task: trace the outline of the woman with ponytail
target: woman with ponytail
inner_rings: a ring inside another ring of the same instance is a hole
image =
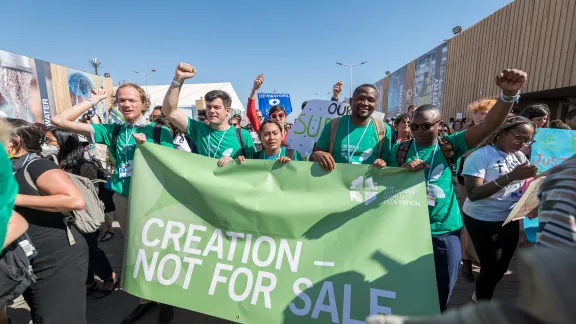
[[[478,256],[481,266],[480,274],[476,279],[476,291],[472,297],[474,301],[491,299],[496,285],[507,271],[510,262],[518,244],[520,227],[518,221],[513,221],[503,226],[505,220],[522,195],[522,187],[526,179],[536,176],[538,170],[536,166],[530,165],[526,157],[519,152],[525,147],[530,147],[534,142],[533,138],[536,128],[535,124],[526,118],[518,116],[512,116],[507,118],[504,124],[498,131],[491,135],[467,158],[462,172],[468,197],[465,202],[463,210],[464,223]]]

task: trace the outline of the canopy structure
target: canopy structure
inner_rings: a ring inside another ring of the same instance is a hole
[[[232,99],[232,109],[238,111],[244,111],[245,109],[237,94],[229,81],[222,83],[192,84],[184,84],[181,89],[178,106],[180,107],[189,109],[196,108],[196,101],[204,97],[207,92],[214,90],[222,90],[228,93]],[[169,87],[169,85],[154,85],[150,86],[143,86],[149,95],[152,107],[159,105],[162,105],[164,98]]]

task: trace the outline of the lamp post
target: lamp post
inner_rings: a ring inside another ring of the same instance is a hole
[[[144,72],[134,71],[134,73],[139,74],[143,74],[145,79],[145,83],[146,91],[147,95],[149,96],[147,80],[148,73],[152,73],[157,71],[154,69],[153,69],[149,72]]]
[[[349,96],[351,99],[352,95],[352,73],[353,68],[364,64],[368,62],[366,61],[365,61],[358,64],[352,65],[344,64],[340,62],[336,62],[337,66],[338,65],[349,67],[350,71],[350,83],[349,88],[350,86],[350,92]]]

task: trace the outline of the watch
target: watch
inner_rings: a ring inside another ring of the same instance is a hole
[[[89,109],[91,110],[88,110],[86,114],[89,118],[93,118],[95,115],[95,113],[93,109]]]
[[[172,84],[174,84],[176,86],[180,86],[184,83],[183,82],[179,82],[175,80],[177,79],[173,79]]]

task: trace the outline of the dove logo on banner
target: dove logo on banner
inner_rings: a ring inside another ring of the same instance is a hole
[[[289,94],[269,93],[258,93],[258,108],[262,113],[264,118],[267,119],[269,118],[269,111],[272,106],[278,105],[283,107],[287,116],[292,112],[292,108]]]

